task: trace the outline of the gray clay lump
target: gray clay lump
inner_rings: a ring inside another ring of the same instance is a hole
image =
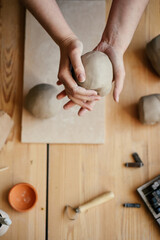
[[[60,102],[56,99],[57,91],[57,90],[53,85],[47,84],[39,84],[30,89],[25,99],[25,107],[33,116],[37,118],[44,119],[50,118],[56,116],[56,115],[59,111],[61,106]]]
[[[86,77],[86,78],[85,82],[80,82],[76,80],[78,85],[85,88],[85,89],[92,90],[96,90],[100,96],[106,96],[110,92],[112,87],[113,73],[112,65],[110,60],[107,55],[101,52],[97,51],[92,51],[87,53],[82,56],[82,62],[85,69]]]
[[[143,124],[147,124],[152,125],[160,122],[160,94],[152,94],[150,95],[144,96],[140,98],[139,103],[139,114],[140,120]]]
[[[160,77],[160,35],[159,35],[153,39],[147,44],[146,49],[146,53],[148,58],[152,65],[154,69]]]

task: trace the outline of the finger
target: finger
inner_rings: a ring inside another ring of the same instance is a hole
[[[71,108],[77,104],[75,103],[71,100],[70,101],[66,103],[63,107],[65,110],[66,108],[66,110]],[[95,101],[87,101],[87,103],[91,108],[92,110],[95,104]]]
[[[70,58],[71,63],[73,67],[75,75],[79,82],[84,82],[86,77],[85,74],[84,66],[83,66],[81,58],[81,53],[79,49],[74,49],[70,54],[69,56]]]
[[[97,101],[101,99],[101,96],[97,95],[94,96],[94,95],[89,96],[77,94],[76,93],[74,97],[79,99],[83,101]]]
[[[124,83],[125,73],[122,69],[121,72],[120,70],[117,74],[116,73],[114,78],[115,84],[113,94],[114,100],[117,102],[119,102],[119,96],[123,88]]]
[[[85,88],[81,87],[78,88],[78,93],[81,95],[91,96],[92,95],[98,95],[96,91],[94,90],[86,90]]]
[[[59,79],[56,83],[58,85],[62,85],[62,83]]]
[[[63,107],[66,111],[67,110],[71,108],[77,104],[75,103],[71,100],[70,101],[66,103]]]
[[[67,91],[69,91],[69,92],[71,95],[73,91],[74,93],[74,88],[75,90],[78,86],[74,79],[73,79],[71,74],[67,68],[60,68],[60,70],[58,74],[59,81],[64,85]]]
[[[77,98],[83,101],[87,101],[90,100],[88,101],[95,100],[100,100],[101,98],[98,94],[97,96],[97,92],[93,90],[87,90],[84,88],[77,85],[77,86],[72,89],[65,88],[66,93],[69,97],[71,96],[75,98]]]
[[[88,110],[83,108],[80,108],[79,112],[78,110],[78,115],[81,116],[83,116],[87,111],[88,113]]]
[[[62,99],[63,98],[67,96],[65,95],[67,95],[65,90],[64,90],[61,92],[56,96],[58,100]]]
[[[88,110],[84,108],[80,108],[79,112],[78,113],[79,116],[83,116],[87,111],[88,113]],[[92,107],[92,110],[95,104],[95,102],[94,101],[90,102],[90,103]]]
[[[70,99],[71,100],[76,104],[80,106],[89,110],[90,112],[92,109],[92,104],[91,106],[90,102],[85,102],[79,99],[75,98],[71,96],[69,97]]]

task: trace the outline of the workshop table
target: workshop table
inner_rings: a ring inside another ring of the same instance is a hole
[[[152,0],[145,11],[132,41],[124,57],[125,62],[126,74],[124,89],[121,95],[119,104],[114,102],[111,93],[106,99],[106,141],[104,145],[38,144],[22,144],[20,141],[21,123],[22,101],[24,46],[25,10],[21,3],[17,0],[1,0],[0,6],[0,108],[7,112],[13,119],[15,124],[6,144],[0,153],[0,167],[9,166],[8,170],[0,173],[0,208],[9,214],[13,222],[9,230],[1,239],[8,240],[42,240],[46,239],[53,240],[123,240],[158,240],[160,236],[160,231],[149,212],[136,192],[136,188],[143,184],[147,181],[160,174],[160,142],[160,125],[152,126],[144,126],[138,121],[137,104],[140,97],[148,94],[160,92],[160,78],[155,74],[146,57],[145,52],[146,43],[160,33],[160,0]],[[19,213],[13,210],[8,203],[7,197],[10,189],[13,185],[20,182],[29,182],[38,190],[38,201],[35,208],[25,213]],[[106,191],[113,191],[116,199],[90,210],[80,215],[76,221],[69,221],[64,214],[64,205],[69,204],[75,207]],[[132,160],[131,155],[134,151],[138,152],[144,163],[144,167],[136,169],[125,168],[124,163]],[[122,206],[123,202],[138,202],[142,204],[141,209],[129,209]],[[107,13],[108,13],[111,1],[107,1]]]

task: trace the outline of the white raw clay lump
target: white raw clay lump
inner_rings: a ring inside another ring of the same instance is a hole
[[[145,96],[144,96],[140,98],[139,103],[139,113],[140,121],[145,124],[154,125],[152,124],[159,123],[160,121],[160,94],[153,94]]]
[[[61,103],[56,99],[57,91],[57,90],[53,85],[47,84],[40,84],[35,86],[28,92],[28,93],[25,99],[25,107],[31,114],[37,118],[45,119],[53,117],[58,113],[61,107]]]
[[[87,53],[82,56],[82,62],[84,66],[86,75],[86,78],[85,82],[81,82],[77,81],[77,84],[84,88],[88,90],[96,90],[99,95],[102,96],[106,96],[110,92],[112,87],[113,71],[111,62],[106,54],[103,53],[98,51],[92,51]]]

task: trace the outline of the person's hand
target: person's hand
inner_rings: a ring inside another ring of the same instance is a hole
[[[113,94],[113,97],[116,102],[119,102],[119,97],[121,92],[123,88],[124,80],[125,76],[125,72],[123,60],[123,54],[120,49],[116,49],[113,47],[108,45],[107,42],[103,41],[100,41],[100,42],[96,47],[94,50],[96,51],[100,51],[104,53],[108,56],[112,63],[113,69],[113,81],[115,82]]]
[[[61,55],[59,69],[57,85],[59,85],[63,84],[65,89],[57,95],[57,99],[61,99],[67,96],[70,100],[64,105],[64,109],[68,109],[76,105],[78,105],[81,107],[78,113],[79,116],[83,115],[86,111],[91,111],[95,105],[95,101],[102,99],[100,98],[102,97],[98,96],[96,91],[92,90],[86,90],[85,88],[78,86],[76,82],[73,78],[70,69],[71,64],[72,66],[77,79],[81,82],[85,81],[85,71],[83,65],[81,61],[81,56],[83,48],[83,46],[81,42],[76,38],[73,39],[68,39],[63,42],[60,47],[60,51]]]

